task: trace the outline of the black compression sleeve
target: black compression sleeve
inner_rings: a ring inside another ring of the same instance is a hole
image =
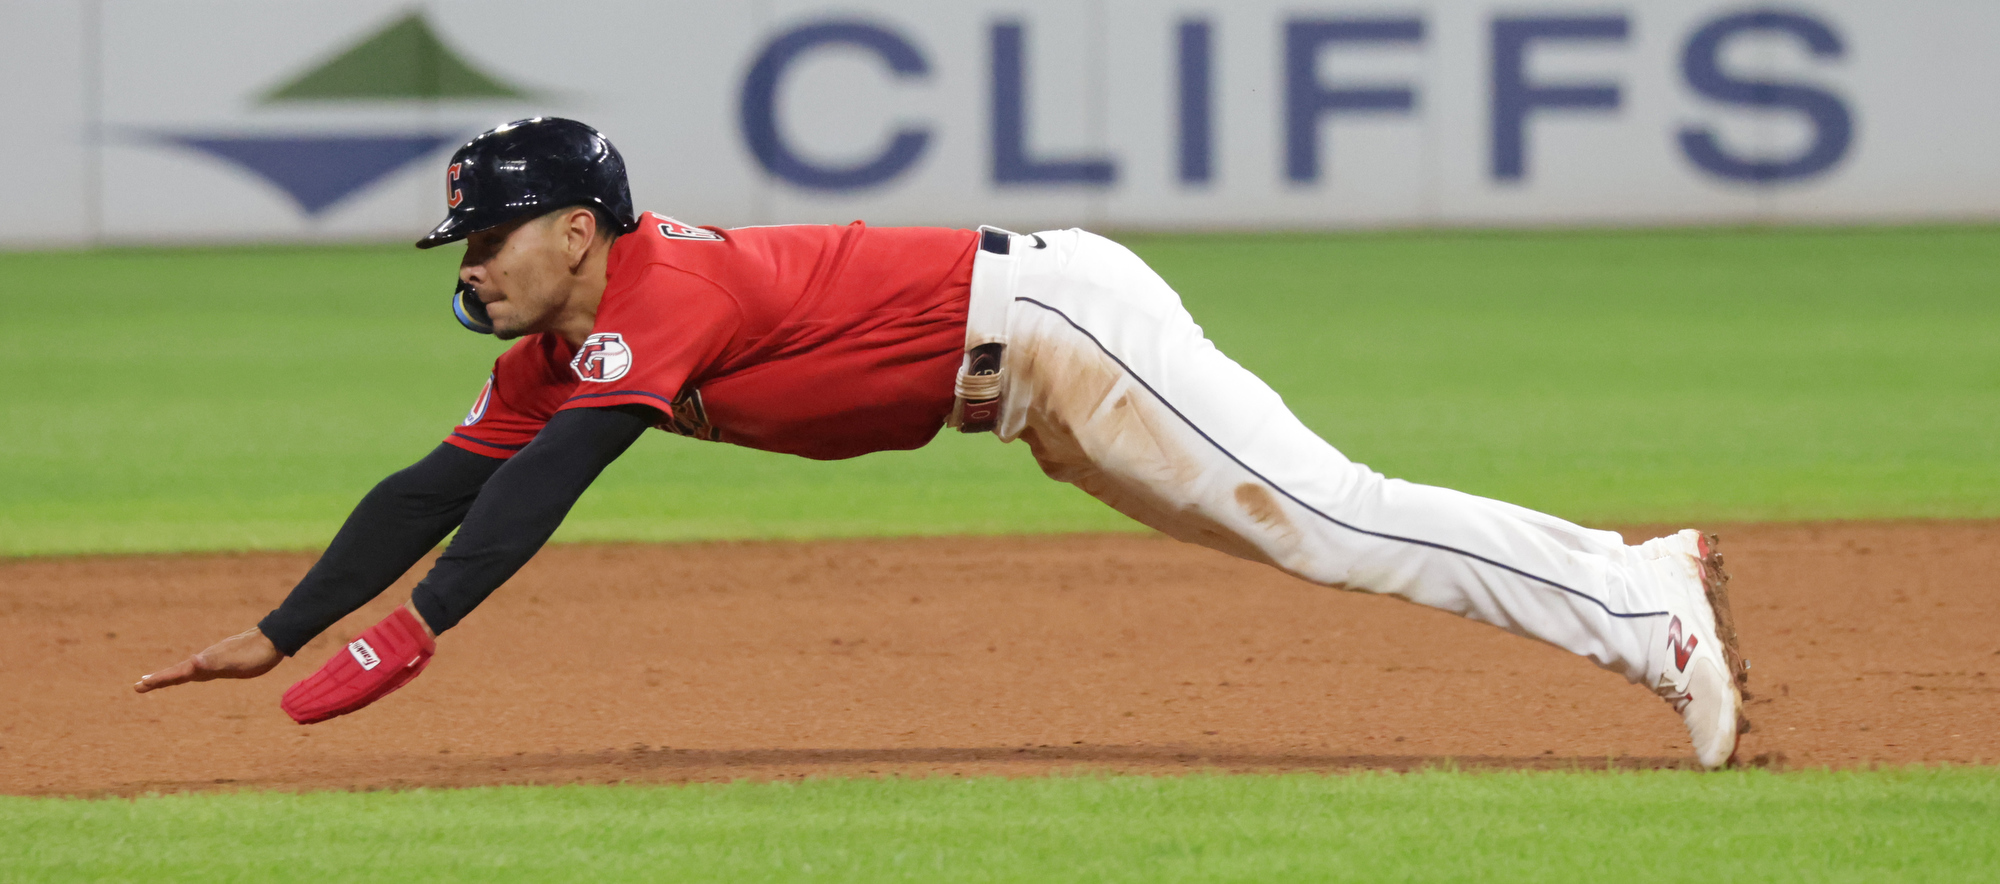
[[[576,408],[557,413],[532,441],[493,475],[467,514],[457,535],[411,596],[418,611],[436,634],[451,628],[509,578],[541,548],[592,481],[658,418],[658,413],[642,407]]]
[[[460,523],[485,482],[505,462],[442,443],[422,460],[382,480],[356,507],[321,558],[281,604],[259,623],[259,629],[287,657],[340,619],[377,596]]]

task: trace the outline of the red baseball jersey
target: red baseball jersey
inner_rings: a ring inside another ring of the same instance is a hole
[[[668,415],[658,427],[682,435],[819,459],[847,458],[874,451],[919,448],[935,436],[952,408],[954,382],[964,348],[975,232],[955,229],[801,225],[725,229],[691,226],[647,212],[636,231],[615,240],[607,266],[608,282],[592,332],[579,348],[548,332],[525,337],[500,356],[470,414],[446,441],[487,457],[507,457],[527,444],[556,411],[568,408],[643,403]]]

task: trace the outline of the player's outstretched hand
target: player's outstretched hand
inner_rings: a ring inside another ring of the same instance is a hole
[[[134,691],[141,693],[188,682],[197,682],[225,678],[252,678],[268,672],[283,660],[283,655],[259,629],[254,628],[222,640],[175,665],[142,677],[134,684]]]

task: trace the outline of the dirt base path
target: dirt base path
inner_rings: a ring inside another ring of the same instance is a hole
[[[366,711],[312,727],[294,726],[276,706],[280,694],[408,593],[404,583],[261,680],[191,685],[140,697],[128,689],[133,679],[256,621],[311,564],[307,554],[124,557],[0,561],[0,794],[123,794],[184,789],[369,787],[891,775],[1031,775],[1066,769],[1138,772],[1402,769],[1445,763],[1516,768],[1682,766],[1690,751],[1676,715],[1646,691],[1555,649],[1392,599],[1324,590],[1208,551],[1148,535],[569,547],[549,549],[451,635],[425,676]],[[1723,531],[1755,696],[1743,755],[1790,767],[2000,760],[2000,523],[1743,526]]]

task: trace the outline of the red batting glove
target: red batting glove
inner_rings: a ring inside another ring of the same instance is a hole
[[[435,641],[407,607],[398,607],[391,615],[365,631],[315,673],[289,688],[280,705],[299,725],[314,723],[358,710],[402,687],[425,668],[436,650]]]

